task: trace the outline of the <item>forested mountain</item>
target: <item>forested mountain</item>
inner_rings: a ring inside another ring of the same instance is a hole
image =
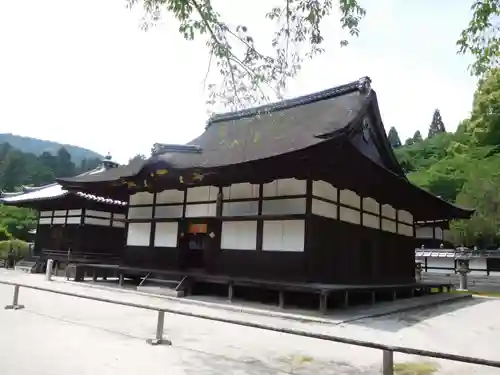
[[[389,138],[399,160],[412,182],[448,201],[477,210],[471,220],[452,223],[454,237],[456,242],[483,247],[500,245],[500,69],[494,69],[487,74],[479,82],[478,87],[473,99],[471,116],[461,122],[454,133],[446,132],[443,118],[437,109],[430,118],[428,137],[423,140],[419,131],[414,136],[406,140],[402,146],[396,129],[389,131]]]
[[[72,176],[93,169],[100,163],[102,159],[98,157],[87,159],[83,159],[76,163],[73,162],[72,157],[65,147],[59,148],[54,155],[48,152],[44,152],[39,155],[23,152],[8,143],[4,143],[0,145],[0,190],[11,191],[18,189],[24,185],[35,186],[52,183],[56,177],[65,177]]]
[[[23,152],[8,143],[0,143],[0,191],[14,191],[24,186],[37,186],[52,183],[56,177],[73,176],[95,168],[101,163],[102,157],[93,157],[89,159],[83,159],[78,162],[74,163],[70,154],[64,146],[56,150],[55,155],[46,151],[39,155]],[[27,239],[29,230],[36,227],[36,214],[32,210],[0,205],[0,241],[12,238]]]
[[[26,153],[31,153],[38,156],[45,152],[51,153],[52,155],[56,155],[59,149],[63,146],[69,153],[74,163],[78,164],[84,159],[91,159],[98,158],[102,160],[103,156],[91,150],[76,146],[61,144],[56,142],[27,137],[20,136],[7,133],[0,134],[0,144],[7,143],[11,145],[14,148]]]

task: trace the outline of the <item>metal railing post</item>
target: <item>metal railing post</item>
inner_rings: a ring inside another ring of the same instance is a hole
[[[383,350],[383,359],[382,374],[385,375],[392,375],[394,374],[393,357],[393,351],[389,350]]]
[[[18,302],[19,296],[19,291],[20,287],[19,285],[15,285],[14,288],[13,300],[11,305],[7,305],[6,304],[5,309],[10,309],[14,310],[23,309],[24,307],[24,305],[20,305]]]
[[[165,340],[163,336],[165,311],[158,311],[158,312],[156,334],[156,335],[155,339],[149,339],[148,338],[147,343],[151,345],[170,345],[172,344],[170,340],[166,339]]]

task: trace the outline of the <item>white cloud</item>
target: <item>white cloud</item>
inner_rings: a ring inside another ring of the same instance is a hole
[[[202,41],[186,42],[177,32],[176,23],[167,18],[160,26],[145,33],[139,29],[141,9],[127,10],[123,0],[73,2],[66,0],[1,1],[0,13],[0,132],[10,132],[84,146],[103,153],[110,152],[122,162],[138,152],[147,152],[154,142],[185,142],[202,132],[206,121],[205,95],[202,83],[207,67],[206,49]],[[425,134],[434,108],[440,108],[446,124],[452,130],[468,113],[475,84],[465,70],[467,61],[455,55],[454,42],[461,28],[467,23],[469,1],[463,3],[463,10],[447,0],[448,8],[442,8],[455,16],[447,16],[444,31],[442,13],[431,14],[435,2],[425,1],[406,7],[393,0],[366,0],[368,15],[362,25],[362,36],[347,48],[339,49],[338,44],[340,32],[335,18],[328,22],[326,28],[328,53],[309,63],[288,91],[288,96],[296,96],[347,82],[365,75],[371,76],[380,104],[386,127],[396,126],[403,138],[419,129]],[[235,22],[244,22],[254,29],[258,40],[264,40],[274,27],[262,22],[262,13],[273,5],[265,1],[232,0],[231,7],[224,5],[224,15]]]

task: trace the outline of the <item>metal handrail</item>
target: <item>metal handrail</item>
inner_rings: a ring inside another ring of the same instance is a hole
[[[172,343],[163,337],[164,318],[164,314],[167,313],[231,324],[288,334],[327,341],[340,343],[362,347],[381,350],[383,351],[383,375],[394,375],[393,362],[393,356],[394,352],[400,353],[454,361],[497,368],[500,368],[500,361],[496,361],[459,355],[405,347],[399,346],[394,346],[342,337],[304,331],[294,329],[275,327],[259,323],[249,322],[202,314],[197,314],[189,312],[167,308],[152,306],[130,302],[120,301],[51,289],[42,287],[0,280],[0,284],[9,285],[14,286],[13,304],[5,306],[6,309],[11,309],[15,310],[24,308],[18,301],[20,287],[51,293],[118,305],[138,308],[158,312],[157,327],[155,339],[150,339],[146,341],[151,345],[166,344],[170,345]]]

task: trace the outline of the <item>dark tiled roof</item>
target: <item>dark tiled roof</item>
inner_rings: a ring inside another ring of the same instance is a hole
[[[19,205],[27,203],[45,200],[51,200],[63,197],[72,193],[65,189],[58,183],[53,183],[35,187],[23,187],[21,192],[4,192],[0,191],[0,202],[9,205]],[[87,200],[93,200],[98,202],[125,206],[128,203],[116,200],[97,196],[80,192],[75,192],[73,193]],[[109,171],[104,166],[100,166],[95,169],[76,176],[75,178],[82,178],[100,174]]]
[[[317,144],[333,136],[341,134],[362,115],[376,94],[370,90],[368,77],[351,83],[317,93],[247,110],[216,115],[210,118],[204,133],[187,144],[198,148],[201,152],[167,152],[152,157],[146,161],[141,161],[103,173],[98,176],[85,176],[59,180],[64,183],[79,182],[96,182],[113,181],[122,177],[136,176],[145,165],[162,162],[168,167],[177,169],[198,168],[212,168],[258,160],[300,150]]]

